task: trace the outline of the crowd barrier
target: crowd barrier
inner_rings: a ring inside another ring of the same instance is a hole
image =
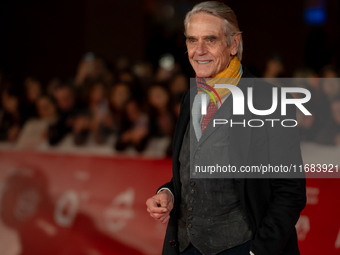
[[[124,157],[92,155],[79,155],[74,153],[46,152],[32,150],[0,149],[0,255],[46,255],[106,255],[131,254],[160,255],[166,226],[153,220],[146,211],[145,200],[155,193],[156,189],[171,178],[171,159],[150,159],[134,157]],[[339,179],[307,179],[307,206],[303,211],[297,226],[301,255],[340,254],[340,190]]]

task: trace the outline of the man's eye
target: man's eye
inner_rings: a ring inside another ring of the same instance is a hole
[[[209,42],[214,42],[216,40],[214,39],[209,39]]]

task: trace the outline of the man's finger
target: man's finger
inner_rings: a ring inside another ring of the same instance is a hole
[[[159,219],[155,218],[154,214],[150,213],[150,216],[156,220],[157,220]]]
[[[161,221],[161,222],[167,218],[168,216],[169,218],[169,214],[168,213],[163,215],[158,219]]]
[[[167,200],[161,200],[161,207],[166,208],[167,208],[168,204]]]
[[[167,217],[160,222],[164,224],[167,223],[170,217],[168,214]]]
[[[164,213],[168,211],[168,210],[167,208],[159,207],[151,207],[147,209],[151,210],[148,212],[155,213]]]
[[[171,202],[169,202],[167,207],[168,211],[171,211],[173,208],[173,203]]]
[[[169,200],[169,196],[167,190],[166,192],[161,194],[160,199],[160,203],[161,207],[165,207],[166,208],[171,200]]]
[[[162,219],[163,218],[167,215],[169,214],[167,213],[153,213],[154,217],[158,219]]]

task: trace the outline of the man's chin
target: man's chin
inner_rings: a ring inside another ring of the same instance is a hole
[[[211,72],[205,71],[196,71],[196,75],[199,77],[203,78],[207,78],[211,77]]]

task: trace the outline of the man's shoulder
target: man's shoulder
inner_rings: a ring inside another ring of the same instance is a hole
[[[260,78],[255,77],[252,75],[246,70],[245,71],[245,75],[241,77],[246,81],[241,83],[246,85],[243,89],[244,93],[247,93],[247,100],[248,100],[250,96],[252,97],[252,101],[255,108],[260,110],[261,109],[270,109],[273,103],[273,99],[278,101],[275,102],[280,102],[281,98],[281,91],[280,87],[272,83],[271,84],[271,80]],[[252,88],[252,90],[251,95],[249,95],[249,91],[248,88]]]
[[[254,76],[245,69],[241,79],[243,79],[242,85],[243,83],[247,88],[251,87],[253,93],[254,99],[261,98],[266,98],[269,96],[267,95],[272,95],[273,88],[277,88],[279,91],[279,87],[271,83],[270,84],[270,79],[269,81],[262,78],[258,78]]]
[[[280,88],[280,87],[274,84],[270,83],[270,81],[266,81],[265,79],[259,78],[254,78],[254,93],[260,94],[265,94],[265,95],[269,93],[271,95],[273,91],[273,88],[276,88],[279,92]]]
[[[271,92],[273,88],[280,88],[270,82],[271,80],[260,78],[253,76],[245,67],[241,79],[243,79],[245,81],[249,81],[247,82],[246,83],[248,87],[250,86],[255,88],[253,89],[264,93],[268,92],[267,93]]]

